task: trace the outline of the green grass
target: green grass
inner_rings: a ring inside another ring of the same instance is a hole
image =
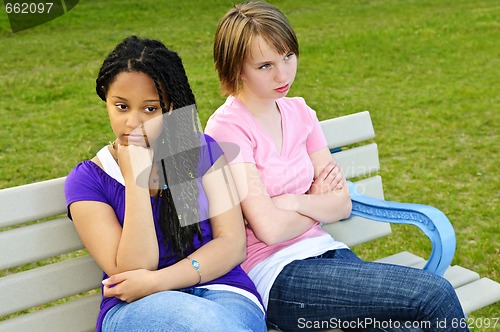
[[[412,0],[316,1],[281,0],[273,1],[289,18],[297,32],[301,46],[299,71],[290,95],[302,95],[318,113],[320,119],[369,110],[375,127],[381,160],[381,172],[386,192],[386,199],[433,205],[442,210],[453,222],[457,235],[457,250],[453,263],[475,270],[482,275],[500,282],[500,231],[499,222],[500,188],[498,159],[500,111],[500,6],[497,0]],[[75,8],[63,16],[36,28],[13,34],[4,11],[0,15],[0,115],[2,119],[0,149],[0,188],[28,183],[66,175],[77,162],[89,158],[112,138],[104,105],[94,93],[96,72],[107,53],[121,40],[131,34],[160,39],[182,56],[197,99],[202,124],[223,101],[212,62],[212,41],[217,21],[233,1],[128,1],[122,0],[92,1],[81,1]],[[406,227],[396,227],[392,239],[354,248],[365,258],[378,257],[409,248],[413,252],[424,255],[429,251],[425,240]],[[500,303],[472,313],[471,318],[499,318]]]

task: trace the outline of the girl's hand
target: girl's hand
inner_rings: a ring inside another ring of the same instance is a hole
[[[105,297],[115,297],[121,300],[129,303],[150,295],[156,292],[155,287],[156,283],[155,276],[155,271],[151,271],[144,269],[138,269],[125,272],[114,275],[102,281],[103,286],[103,293]]]
[[[315,179],[307,193],[310,194],[321,194],[329,192],[335,189],[342,189],[346,184],[342,168],[336,162],[332,160],[321,172],[317,178]]]
[[[132,181],[144,188],[148,188],[149,182],[149,177],[151,173],[153,158],[153,150],[149,148],[137,145],[126,145],[116,144],[118,161],[120,169],[126,182],[128,181]]]

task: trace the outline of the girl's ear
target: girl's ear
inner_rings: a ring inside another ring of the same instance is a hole
[[[106,101],[107,97],[107,91],[106,91],[104,86],[102,86],[100,87],[103,97],[104,97],[104,101]]]
[[[173,103],[172,102],[168,102],[165,108],[166,108],[167,112],[167,114],[169,114],[173,111],[174,107]]]
[[[167,92],[165,88],[162,88],[162,95],[165,107],[167,111],[167,113],[170,113],[173,109],[173,105],[172,101],[168,98],[168,96]]]
[[[239,93],[241,90],[243,86],[243,83],[246,82],[246,77],[242,74],[241,73],[236,82],[236,93]]]
[[[243,72],[243,70],[241,70],[238,77],[238,82],[239,84],[244,81],[246,81],[246,78]]]

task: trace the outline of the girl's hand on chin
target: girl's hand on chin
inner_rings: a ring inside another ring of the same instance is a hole
[[[126,182],[129,181],[133,181],[142,187],[148,188],[149,180],[149,176],[151,172],[154,154],[152,149],[138,145],[124,145],[118,144],[117,149],[118,163],[123,176]]]

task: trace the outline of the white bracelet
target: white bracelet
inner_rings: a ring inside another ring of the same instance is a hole
[[[200,269],[200,265],[198,261],[194,259],[193,259],[188,256],[189,257],[185,257],[191,261],[191,263],[192,267],[198,272],[199,276],[199,280],[197,284],[196,285],[200,284],[200,283],[202,279],[202,275]]]

